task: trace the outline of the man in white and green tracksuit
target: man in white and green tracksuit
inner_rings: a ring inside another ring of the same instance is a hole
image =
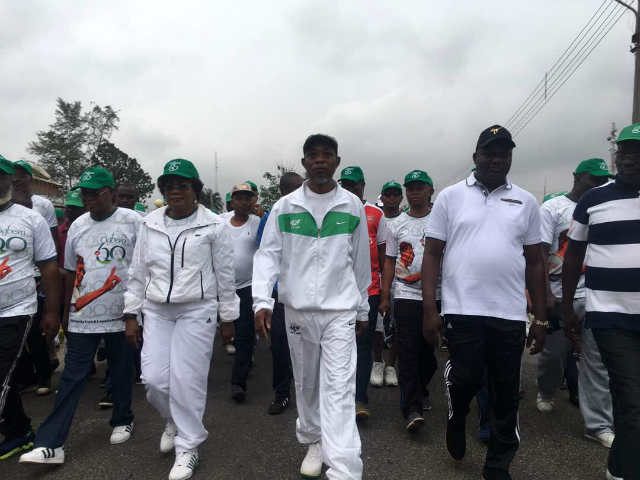
[[[370,282],[370,261],[367,223],[362,203],[357,197],[336,184],[332,177],[339,164],[337,141],[325,135],[312,135],[304,143],[302,160],[308,179],[299,189],[281,199],[274,205],[266,225],[260,248],[255,255],[253,269],[253,293],[256,328],[264,336],[269,328],[274,301],[270,295],[277,279],[279,300],[285,307],[285,317],[296,390],[298,441],[310,446],[299,471],[305,478],[320,477],[323,461],[328,467],[326,474],[329,479],[362,479],[362,462],[360,458],[360,439],[355,422],[356,330],[361,331],[367,326],[368,304],[367,288]]]

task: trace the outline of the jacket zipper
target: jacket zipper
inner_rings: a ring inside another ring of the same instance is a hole
[[[201,295],[201,299],[204,299],[203,280],[203,278],[202,271],[200,271],[200,277]]]
[[[170,246],[171,252],[171,258],[170,279],[170,283],[167,295],[166,303],[170,303],[170,298],[172,290],[174,278],[174,260],[175,248],[175,244],[173,245],[172,246],[171,242],[169,235],[167,238]],[[177,236],[179,237],[182,232]],[[177,243],[177,237],[176,239],[176,245]]]
[[[183,241],[182,250],[181,267],[182,268],[184,268],[184,253],[185,251],[186,237]]]

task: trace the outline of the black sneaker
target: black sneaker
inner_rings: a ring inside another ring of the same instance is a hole
[[[447,423],[446,440],[447,449],[454,460],[460,460],[464,457],[466,450],[466,445],[465,422],[453,422],[450,418]]]
[[[244,388],[239,385],[231,384],[232,399],[238,403],[242,403],[245,401],[246,397],[246,391]]]
[[[31,450],[33,448],[33,444],[35,437],[34,432],[30,430],[29,432],[24,435],[4,440],[0,445],[0,460],[5,460],[17,454]]]
[[[424,419],[422,415],[416,412],[411,412],[407,418],[406,430],[411,433],[417,432],[424,424]]]
[[[289,403],[289,397],[285,397],[280,399],[276,398],[271,404],[268,409],[268,415],[278,415],[282,413],[287,407]]]
[[[108,409],[113,407],[113,402],[111,394],[106,394],[98,403],[99,408],[102,409]]]

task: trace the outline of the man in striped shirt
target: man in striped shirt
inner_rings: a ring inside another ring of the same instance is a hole
[[[615,439],[610,450],[607,472],[608,480],[640,478],[640,457],[637,453],[637,443],[640,439],[640,123],[624,127],[619,136],[616,163],[618,174],[614,182],[587,192],[576,205],[569,233],[570,240],[563,264],[563,310],[568,335],[579,349],[579,321],[573,310],[573,299],[583,263],[586,265],[586,327],[591,328],[609,375],[614,418]]]

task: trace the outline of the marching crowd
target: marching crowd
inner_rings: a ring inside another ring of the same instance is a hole
[[[132,209],[138,197],[132,184],[116,185],[112,173],[100,165],[88,168],[65,198],[64,216],[57,220],[52,202],[31,192],[32,166],[24,161],[12,162],[0,156],[0,408],[0,460],[19,455],[19,463],[64,464],[65,444],[87,377],[95,372],[95,354],[108,359],[103,406],[112,407],[110,444],[126,443],[133,435],[132,384],[144,383],[147,400],[164,420],[158,450],[176,454],[169,480],[190,479],[199,463],[198,448],[209,436],[203,422],[214,339],[218,329],[228,352],[234,355],[229,394],[239,404],[252,392],[248,383],[257,335],[271,340],[273,398],[268,414],[283,413],[295,392],[297,440],[308,447],[300,468],[302,478],[320,478],[325,464],[328,479],[360,479],[364,475],[357,423],[369,418],[368,386],[399,386],[399,407],[409,434],[420,429],[431,406],[429,385],[437,369],[436,348],[448,351],[444,372],[448,409],[445,441],[448,452],[457,461],[466,455],[466,416],[475,397],[481,414],[478,437],[488,444],[481,476],[486,480],[506,480],[519,444],[518,414],[522,353],[537,355],[537,408],[542,414],[554,410],[554,396],[564,381],[584,420],[584,436],[611,450],[602,476],[608,479],[640,480],[640,400],[640,123],[624,128],[618,138],[615,177],[601,158],[585,159],[574,168],[572,189],[539,201],[508,179],[515,144],[508,130],[496,124],[481,132],[473,156],[474,169],[465,179],[440,191],[433,204],[434,182],[425,170],[416,169],[383,185],[376,205],[365,200],[365,174],[360,166],[342,167],[336,139],[323,134],[310,135],[302,146],[305,177],[289,171],[280,178],[281,197],[267,213],[259,208],[257,186],[249,181],[235,185],[227,199],[227,212],[217,215],[198,201],[204,185],[195,166],[185,158],[168,161],[157,183],[166,205],[144,215]],[[35,431],[20,398],[21,385],[35,383],[38,396],[52,392],[51,375],[58,366],[54,342],[63,335],[67,351],[50,413]]]

